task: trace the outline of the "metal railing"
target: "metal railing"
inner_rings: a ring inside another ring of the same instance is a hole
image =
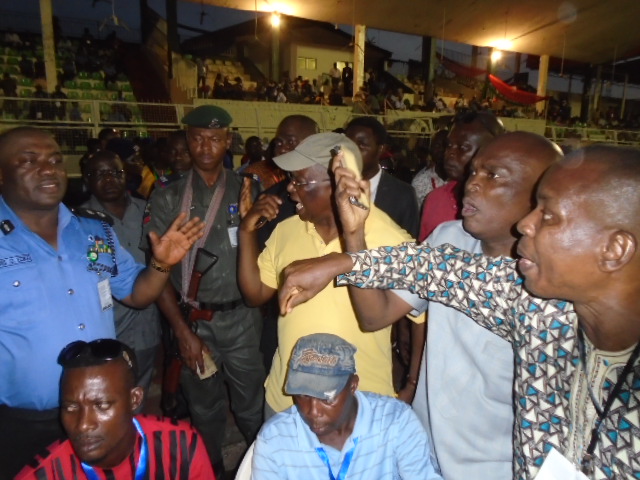
[[[328,131],[343,127],[357,114],[349,107],[224,100],[196,100],[193,105],[112,101],[85,99],[47,99],[43,98],[1,97],[0,130],[22,125],[32,125],[48,129],[55,134],[64,151],[68,153],[81,152],[85,149],[87,138],[96,137],[102,128],[111,127],[120,129],[124,137],[147,137],[158,138],[182,127],[179,120],[195,106],[214,103],[228,110],[234,120],[232,126],[244,139],[255,134],[267,142],[273,137],[280,122],[286,115],[299,114],[306,115],[316,120],[322,131]],[[618,130],[582,127],[570,127],[547,124],[542,120],[502,118],[507,130],[525,130],[543,134],[557,143],[576,141],[583,143],[603,142],[624,145],[640,146],[640,131]],[[429,137],[442,126],[450,115],[415,111],[391,111],[384,115],[375,116],[387,127],[390,136],[397,140],[412,140]]]

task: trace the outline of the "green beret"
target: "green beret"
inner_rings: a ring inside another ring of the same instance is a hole
[[[232,118],[226,110],[220,107],[213,105],[203,105],[194,109],[190,112],[182,119],[182,123],[192,127],[203,128],[219,129],[228,127],[232,123]]]

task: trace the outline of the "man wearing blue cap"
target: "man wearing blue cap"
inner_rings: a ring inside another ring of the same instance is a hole
[[[331,479],[335,478],[364,479],[440,479],[431,462],[431,451],[426,432],[409,406],[398,400],[368,392],[357,391],[359,381],[355,366],[355,347],[338,336],[325,333],[316,333],[299,339],[292,353],[285,388],[286,393],[293,396],[295,406],[273,417],[261,430],[255,444],[252,479]]]
[[[262,422],[264,368],[259,350],[261,316],[259,310],[246,307],[236,282],[238,205],[242,179],[232,171],[223,168],[223,159],[231,142],[229,127],[232,119],[224,109],[209,104],[195,108],[181,120],[186,126],[187,145],[193,161],[193,168],[184,177],[153,193],[149,205],[150,219],[145,229],[162,228],[177,211],[204,218],[205,231],[192,253],[171,274],[171,281],[158,303],[175,335],[184,365],[180,378],[194,425],[201,433],[219,479],[224,476],[222,449],[228,409],[224,381],[228,384],[232,408],[238,427],[248,442],[252,442]],[[213,375],[202,375],[209,355],[220,371]]]

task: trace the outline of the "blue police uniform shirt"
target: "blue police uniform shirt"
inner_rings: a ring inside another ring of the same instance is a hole
[[[136,262],[128,252],[121,247],[114,232],[108,225],[96,220],[77,217],[61,204],[58,216],[58,251],[30,230],[11,209],[0,195],[0,221],[8,220],[15,228],[0,233],[0,352],[0,405],[40,410],[55,408],[59,403],[59,383],[61,368],[57,363],[57,357],[63,347],[75,340],[90,341],[99,338],[115,338],[113,307],[107,290],[106,300],[101,303],[99,289],[109,285],[113,296],[120,299],[130,296],[137,276],[144,267]],[[114,268],[113,258],[117,264],[117,274]]]

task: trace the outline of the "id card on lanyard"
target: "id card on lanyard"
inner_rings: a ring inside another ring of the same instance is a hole
[[[316,451],[325,465],[327,466],[330,480],[344,480],[348,471],[356,447],[359,439],[354,437],[353,441],[354,445],[346,454],[341,465],[341,467],[337,477],[334,476],[328,456],[325,450],[321,447],[317,447]]]

